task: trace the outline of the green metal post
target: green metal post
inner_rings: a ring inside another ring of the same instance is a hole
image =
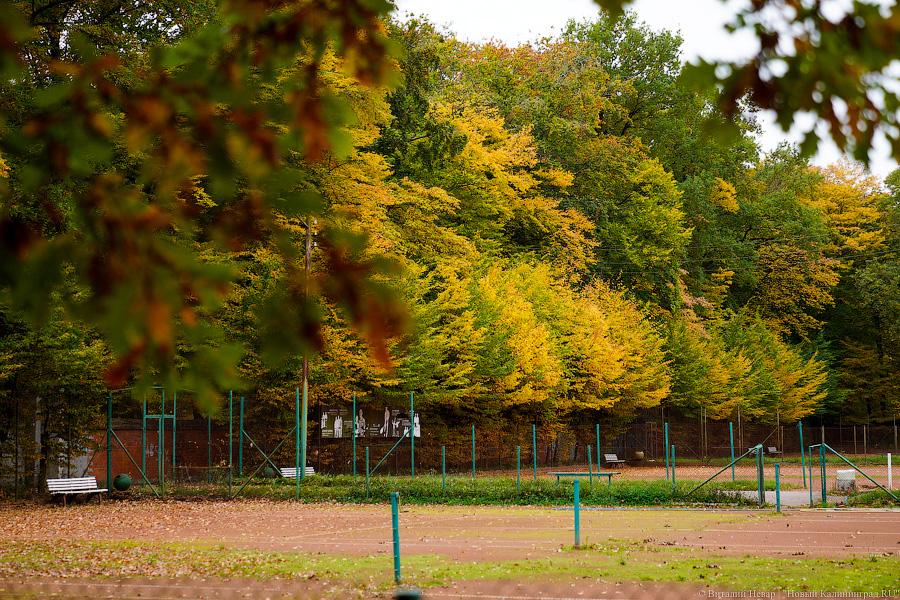
[[[670,473],[669,450],[669,446],[668,423],[664,423],[664,428],[665,449],[666,455],[666,475],[668,480]]]
[[[352,406],[353,406],[352,413],[352,475],[356,477],[356,437],[357,423],[356,400],[356,394],[354,391],[353,395]]]
[[[534,480],[536,483],[537,475],[536,477],[537,467],[537,462],[536,439],[536,426],[534,423],[532,427],[533,449],[532,453],[533,457],[533,466]]]
[[[239,430],[239,474],[243,475],[243,454],[244,432],[244,398],[242,395],[240,399]]]
[[[112,492],[112,410],[112,392],[109,392],[107,406],[107,457],[107,476],[106,480],[107,496],[110,497]]]
[[[780,490],[780,464],[776,462],[775,467],[775,480],[776,502],[776,512],[781,513]]]
[[[394,574],[395,582],[398,583],[401,581],[401,566],[400,555],[399,532],[398,512],[399,496],[398,492],[392,492],[390,495],[392,511],[393,548],[394,552]]]
[[[411,460],[411,478],[414,478],[415,474],[414,447],[415,430],[414,425],[414,393],[410,391],[410,438]]]
[[[731,459],[733,464],[735,461],[734,439],[733,428],[733,423],[729,422],[730,443],[731,451]],[[732,463],[732,478],[734,483],[736,480],[735,471],[735,467]]]
[[[592,460],[591,447],[589,444],[587,447],[587,452],[589,471],[589,481],[591,489],[593,484],[592,467]],[[597,472],[599,473],[599,468]],[[599,479],[599,474],[598,476]]]
[[[596,443],[597,463],[597,467],[598,474],[601,470],[599,454],[600,455],[599,448],[600,450],[600,429],[599,424],[596,424]]]
[[[521,492],[521,466],[520,461],[521,455],[520,450],[520,446],[517,446],[517,493]]]
[[[574,479],[574,517],[575,539],[575,546],[576,548],[580,547],[580,492],[579,479]]]
[[[442,445],[442,490],[445,491],[446,489],[446,447]]]
[[[476,460],[475,455],[475,427],[473,424],[472,429],[472,475],[473,481],[475,478],[475,467],[476,469],[475,460]]]
[[[297,486],[297,494],[299,499],[299,484],[300,480],[305,478],[305,473],[307,462],[307,444],[308,412],[308,382],[304,377],[303,388],[303,403],[300,415],[300,456],[298,468],[302,470],[298,471]]]
[[[803,476],[803,483],[804,487],[807,487],[806,471],[804,453],[803,434],[802,421],[798,421],[798,425],[800,441],[801,455],[801,464]]]
[[[672,460],[671,469],[671,474],[673,489],[675,485],[675,447],[673,444],[671,447],[671,462]]]
[[[370,455],[370,451],[368,445],[366,448],[366,498],[369,499],[370,491],[370,469],[369,471],[370,461],[369,459]]]
[[[302,477],[305,473],[305,461],[302,463],[303,467],[301,471],[301,453],[306,450],[301,446],[303,437],[300,431],[301,424],[300,407],[300,391],[297,387],[295,402],[295,422],[296,426],[295,439],[295,464],[297,471],[297,475],[295,487],[295,499],[299,501],[299,487]]]
[[[825,448],[824,444],[819,446],[820,458],[820,464],[822,504],[824,507],[827,503],[826,467],[825,456]]]

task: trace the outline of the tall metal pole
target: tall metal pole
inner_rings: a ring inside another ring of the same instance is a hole
[[[596,424],[596,442],[597,464],[597,468],[598,474],[601,470],[600,465],[600,457],[599,459],[600,453],[600,429],[599,424]]]
[[[537,468],[536,438],[536,424],[533,424],[532,428],[533,446],[533,462],[534,482],[537,478],[536,474]]]
[[[356,394],[354,391],[353,395],[352,406],[353,407],[352,418],[352,475],[356,477],[356,435],[357,425],[356,402]]]
[[[303,470],[301,470],[301,453],[303,452],[301,449],[301,434],[300,429],[301,425],[300,408],[300,394],[299,389],[296,390],[295,411],[295,464],[297,471],[296,486],[296,499],[299,500],[299,484],[301,477],[301,473],[305,473],[305,460],[303,463]]]

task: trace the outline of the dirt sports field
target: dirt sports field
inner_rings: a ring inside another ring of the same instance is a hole
[[[571,509],[533,508],[402,506],[399,516],[403,582],[420,587],[423,599],[453,599],[718,598],[900,597],[900,509],[793,509],[780,515],[770,511],[728,510],[582,510],[580,526],[582,548],[574,548],[574,513]],[[315,505],[261,501],[208,502],[106,500],[99,504],[0,504],[0,598],[56,597],[61,598],[177,599],[388,598],[395,596],[390,506]]]

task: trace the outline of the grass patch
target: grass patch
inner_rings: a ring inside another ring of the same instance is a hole
[[[416,477],[380,476],[371,478],[367,491],[365,478],[348,476],[317,476],[303,479],[298,487],[295,481],[281,479],[253,481],[241,490],[241,497],[280,500],[295,500],[311,503],[341,503],[382,504],[388,502],[391,492],[399,492],[405,504],[535,506],[558,506],[571,505],[573,501],[573,482],[567,479],[558,484],[549,478],[522,480],[518,486],[515,477],[481,477],[474,479],[463,476],[447,477],[445,486],[441,476],[425,475]],[[728,492],[737,489],[755,489],[756,482],[723,483],[713,482],[688,496],[689,492],[700,482],[678,481],[674,486],[668,481],[613,481],[611,486],[598,480],[591,487],[587,477],[580,481],[580,498],[583,506],[625,506],[750,505],[751,501],[738,498]],[[169,485],[166,491],[166,496],[186,499],[202,497],[223,497],[222,487],[181,486]],[[146,490],[135,489],[137,495],[153,494]],[[242,483],[237,483],[232,487],[235,493]]]

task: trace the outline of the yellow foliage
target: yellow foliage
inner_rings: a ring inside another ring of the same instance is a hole
[[[739,205],[737,201],[737,193],[735,187],[730,183],[720,178],[716,178],[716,186],[713,191],[710,200],[713,205],[718,207],[727,212],[736,213],[739,209]]]

